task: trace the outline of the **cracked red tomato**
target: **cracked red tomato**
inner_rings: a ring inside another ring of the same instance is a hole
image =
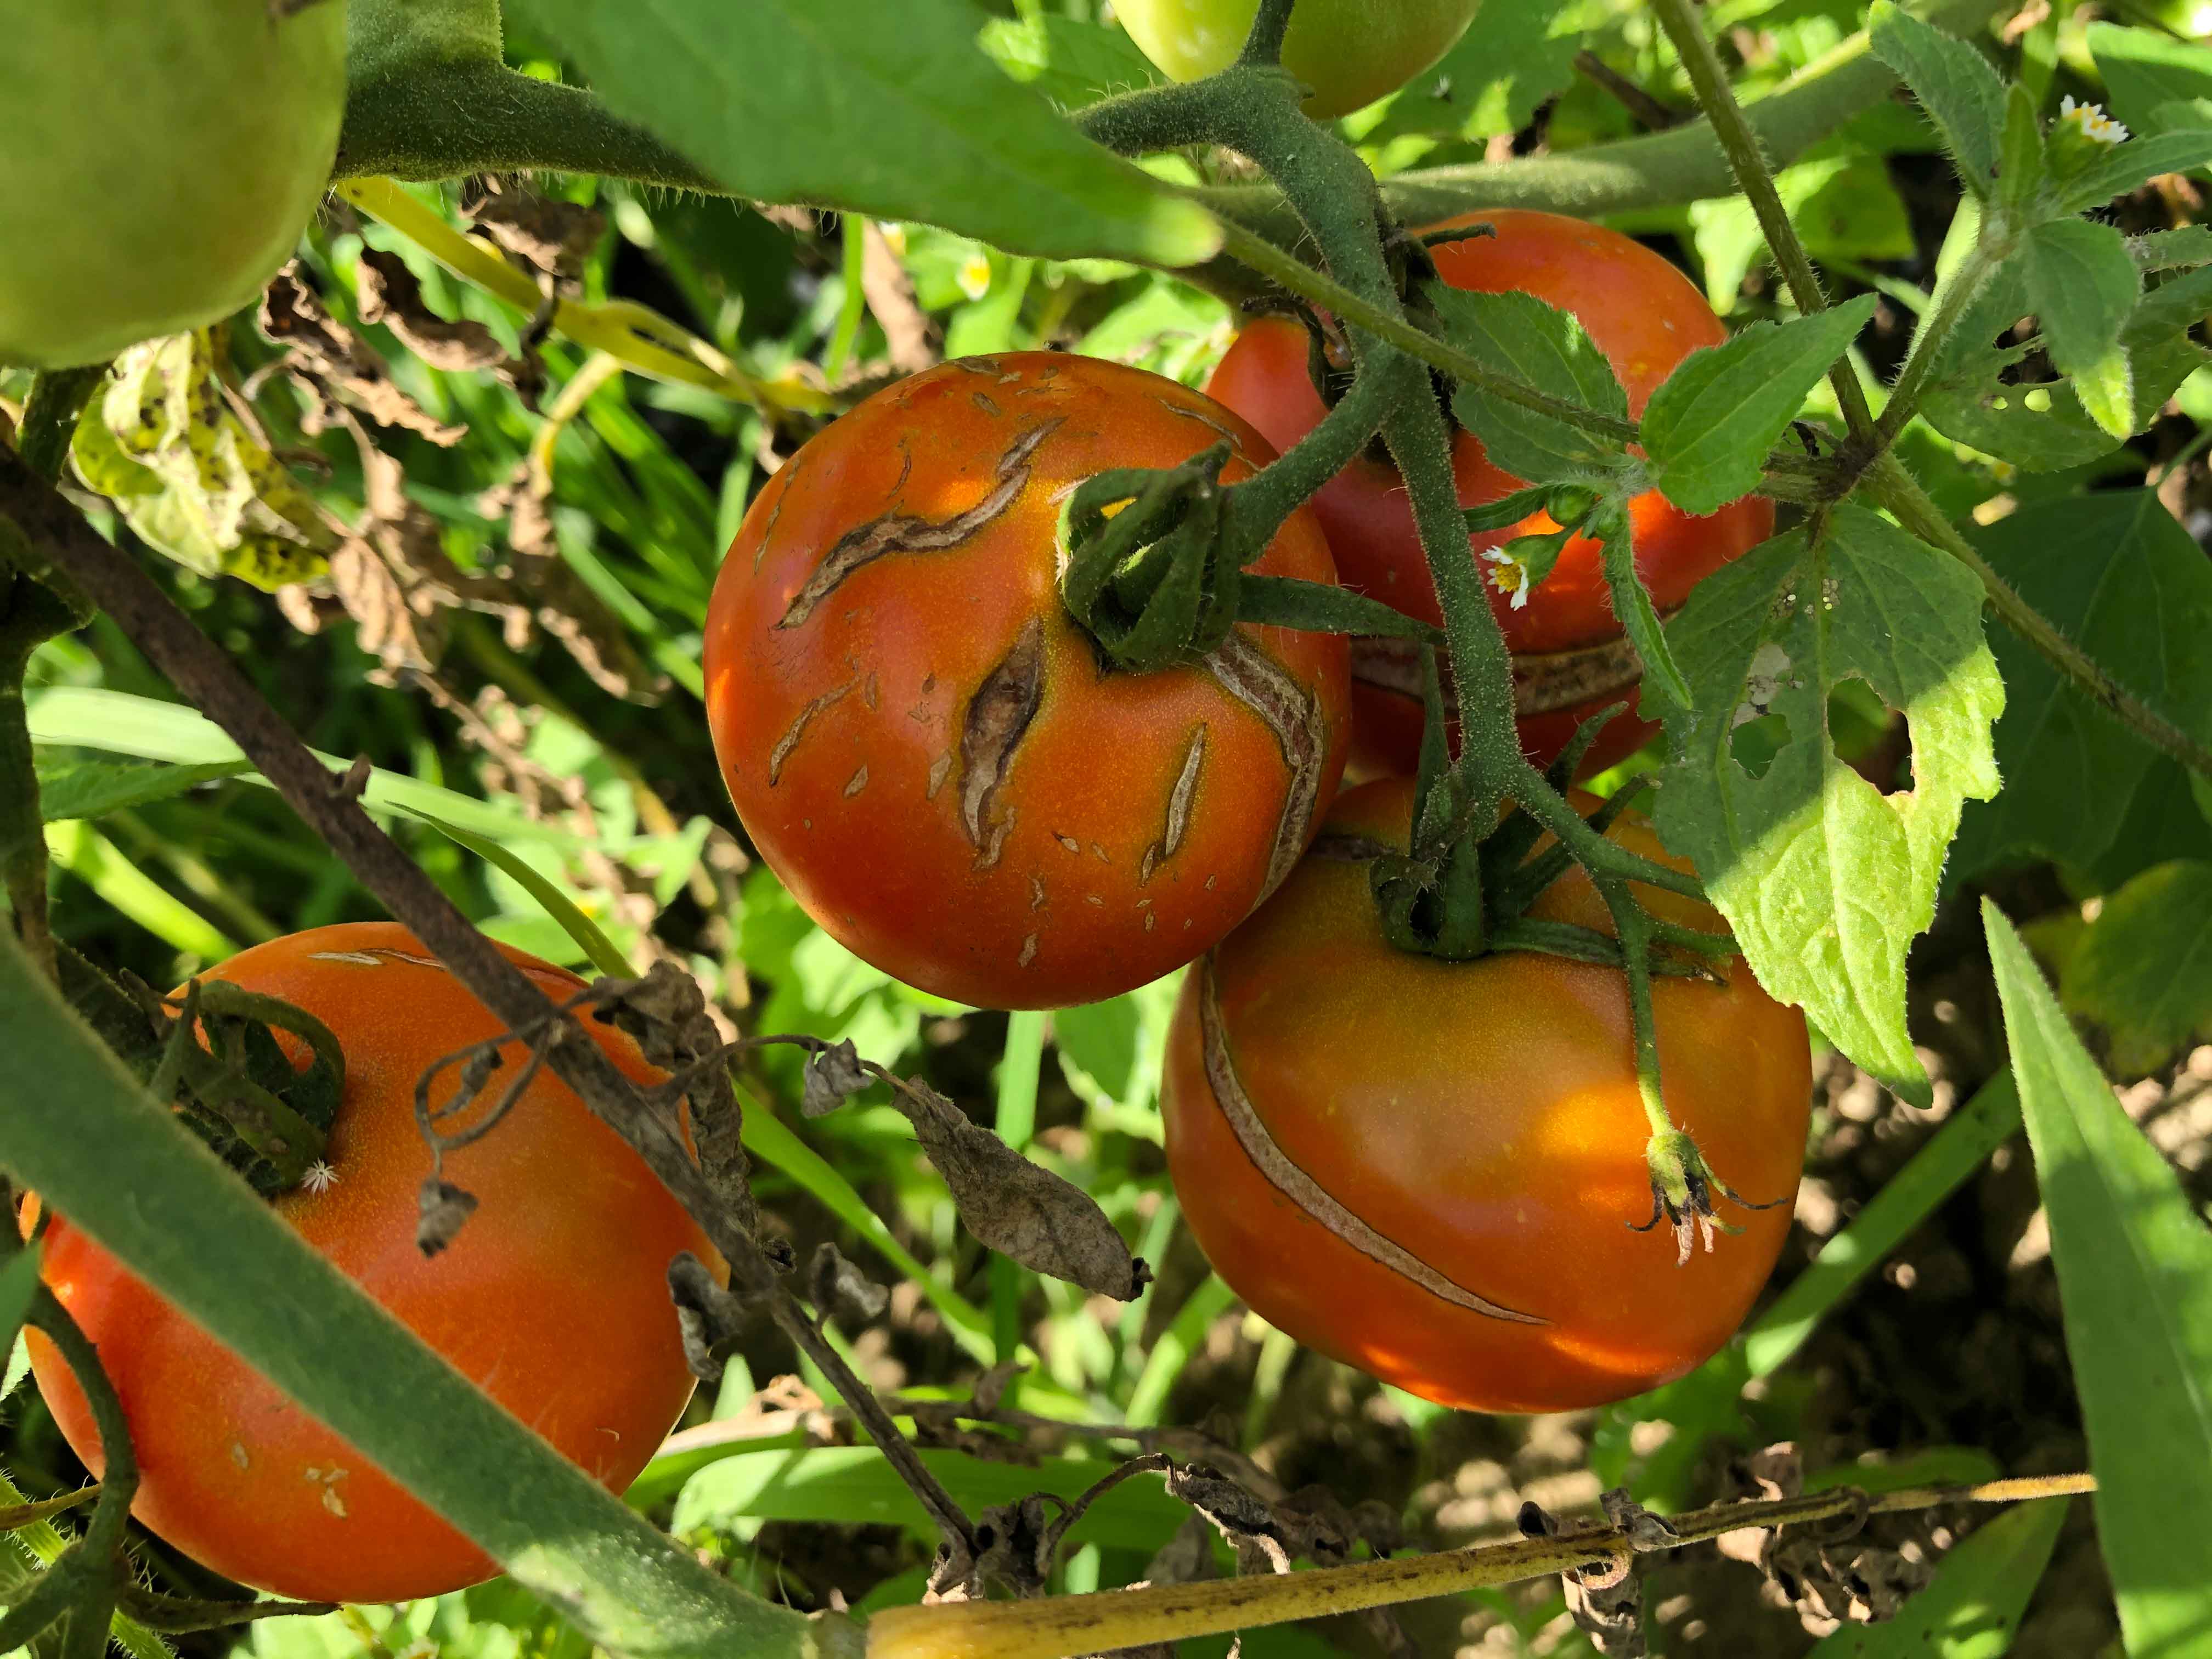
[[[740,817],[761,855],[821,927],[860,956],[906,982],[968,1004],[1008,1008],[1061,1007],[1114,996],[1185,964],[1218,939],[1291,870],[1335,792],[1348,738],[1346,646],[1340,636],[1242,626],[1200,665],[1139,674],[1110,668],[1059,597],[1057,523],[1067,492],[1102,470],[1172,466],[1227,438],[1235,448],[1222,478],[1231,484],[1274,459],[1264,438],[1211,400],[1159,375],[1081,356],[1035,352],[949,362],[878,393],[814,438],[775,476],[749,511],[718,578],[705,635],[706,698],[715,750]],[[1334,571],[1320,527],[1301,510],[1254,567],[1264,574],[1331,582]]]
[[[1658,254],[1617,232],[1571,218],[1523,210],[1465,215],[1431,229],[1492,227],[1496,233],[1434,246],[1437,271],[1449,286],[1473,292],[1525,292],[1577,316],[1614,369],[1638,418],[1652,393],[1692,351],[1723,343],[1728,331],[1687,277]],[[1522,609],[1493,592],[1492,605],[1515,659],[1516,713],[1524,750],[1543,764],[1558,756],[1583,718],[1616,702],[1633,702],[1642,668],[1612,611],[1596,543],[1577,536]],[[1313,500],[1346,585],[1435,623],[1443,620],[1401,478],[1385,458],[1356,459]],[[1686,514],[1652,490],[1631,503],[1638,568],[1663,617],[1680,606],[1699,580],[1769,538],[1775,523],[1771,501],[1750,496],[1703,519]],[[1319,422],[1326,410],[1309,374],[1308,333],[1295,320],[1263,318],[1243,331],[1206,389],[1285,449]],[[1354,644],[1355,769],[1364,773],[1411,771],[1417,762],[1421,720],[1419,659],[1403,642],[1362,640]],[[1524,485],[1488,461],[1480,440],[1462,428],[1455,432],[1454,467],[1462,507],[1496,501]],[[1657,730],[1631,708],[1607,728],[1583,768],[1586,775],[1634,751]],[[1472,536],[1469,550],[1488,578],[1482,554],[1517,537],[1559,528],[1541,513],[1509,529]]]
[[[1521,951],[1454,964],[1401,952],[1385,941],[1370,895],[1365,857],[1407,844],[1414,785],[1394,777],[1349,792],[1337,804],[1315,849],[1276,895],[1187,977],[1168,1047],[1164,1103],[1169,1167],[1188,1224],[1217,1271],[1262,1317],[1306,1345],[1426,1398],[1462,1409],[1518,1413],[1578,1409],[1629,1396],[1685,1374],[1715,1352],[1739,1326],[1778,1259],[1802,1165],[1812,1083],[1804,1018],[1768,998],[1740,958],[1722,967],[1723,982],[1664,978],[1653,988],[1665,1101],[1720,1176],[1752,1201],[1782,1200],[1756,1212],[1721,1200],[1722,1218],[1745,1229],[1678,1268],[1671,1231],[1632,1231],[1652,1209],[1626,978],[1615,969]],[[1578,870],[1548,889],[1530,914],[1612,932],[1603,903]],[[1719,918],[1698,901],[1639,888],[1655,915],[1714,932]],[[1682,868],[1632,817],[1608,832],[1634,850]]]
[[[495,1129],[444,1157],[443,1176],[476,1196],[479,1206],[443,1253],[427,1260],[415,1244],[418,1190],[431,1161],[413,1116],[416,1079],[439,1058],[501,1034],[501,1024],[404,929],[386,923],[314,928],[246,951],[208,975],[295,1003],[328,1024],[346,1055],[346,1082],[321,1173],[275,1202],[277,1212],[319,1252],[521,1421],[613,1491],[625,1488],[656,1449],[693,1391],[665,1273],[679,1251],[720,1263],[705,1237],[637,1154],[549,1071],[539,1073]],[[143,1476],[132,1513],[176,1548],[228,1577],[290,1597],[374,1604],[441,1594],[493,1576],[495,1563],[58,1216],[46,1231],[42,1275],[97,1347],[130,1422]],[[38,1386],[70,1443],[95,1474],[102,1466],[97,1429],[72,1373],[44,1337],[27,1334]],[[641,1085],[665,1081],[623,1033],[586,1024],[617,1066]],[[556,1000],[573,995],[583,981],[520,951],[503,951]]]

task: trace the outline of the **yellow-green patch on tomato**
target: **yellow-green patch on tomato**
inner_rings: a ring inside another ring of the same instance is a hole
[[[1283,53],[1284,67],[1314,90],[1304,106],[1315,118],[1332,118],[1363,106],[1396,89],[1435,64],[1467,32],[1481,0],[1300,0],[1293,13]],[[1138,45],[1163,71],[1181,82],[1198,79],[1228,67],[1245,42],[1257,13],[1259,0],[1116,0],[1115,15]]]
[[[0,360],[48,368],[101,361],[136,341],[206,325],[249,303],[291,252],[325,188],[336,149],[345,92],[343,0],[317,0],[292,10],[260,0],[0,0],[0,40],[5,40],[4,97],[0,97]]]

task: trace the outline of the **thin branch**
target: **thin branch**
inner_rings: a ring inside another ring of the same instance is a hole
[[[1759,138],[1735,96],[1713,45],[1687,0],[1651,0],[1654,12],[1672,41],[1729,161],[1737,184],[1751,203],[1767,241],[1802,315],[1810,315],[1827,307],[1826,295],[1781,198]],[[1832,367],[1829,376],[1852,437],[1870,443],[1875,431],[1873,413],[1854,365],[1846,358]]]
[[[1670,1518],[1668,1529],[1605,1527],[1565,1537],[1522,1539],[1425,1555],[1376,1560],[1292,1573],[1011,1602],[952,1604],[887,1609],[871,1620],[869,1653],[875,1659],[1050,1659],[1382,1607],[1606,1565],[1628,1554],[1670,1551],[1735,1531],[1800,1524],[1844,1515],[1921,1510],[1952,1503],[2010,1503],[2094,1492],[2094,1477],[2080,1474],[1998,1481],[1956,1488],[1917,1488],[1874,1496],[1848,1487],[1771,1502],[1723,1504]]]

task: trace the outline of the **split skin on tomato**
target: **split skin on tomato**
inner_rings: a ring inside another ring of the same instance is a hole
[[[1531,210],[1498,210],[1449,219],[1431,231],[1490,226],[1495,233],[1437,245],[1431,251],[1443,282],[1467,292],[1526,292],[1577,317],[1621,380],[1632,416],[1639,418],[1651,395],[1692,351],[1723,343],[1728,331],[1687,277],[1657,253],[1603,226]],[[1598,543],[1577,535],[1522,609],[1495,591],[1492,603],[1515,659],[1516,713],[1524,749],[1540,764],[1557,757],[1582,720],[1613,703],[1634,702],[1642,669],[1611,607]],[[1313,499],[1345,584],[1438,625],[1443,617],[1401,477],[1385,457],[1359,458]],[[1699,580],[1772,535],[1772,502],[1749,496],[1702,519],[1681,512],[1655,489],[1630,503],[1637,568],[1662,617],[1680,606]],[[1284,449],[1310,430],[1327,411],[1309,371],[1309,334],[1298,322],[1273,317],[1251,323],[1232,345],[1206,389]],[[1417,763],[1421,720],[1419,667],[1413,650],[1395,641],[1360,641],[1353,651],[1356,773],[1411,772]],[[1479,438],[1457,428],[1452,460],[1462,506],[1483,506],[1525,486],[1488,460]],[[1630,711],[1608,726],[1584,764],[1585,775],[1634,752],[1657,730]],[[1555,532],[1559,526],[1540,512],[1508,529],[1471,535],[1470,550],[1487,586],[1492,567],[1482,556],[1519,536]]]
[[[1518,951],[1455,964],[1402,952],[1386,942],[1375,910],[1360,844],[1407,848],[1414,786],[1389,778],[1347,793],[1291,880],[1187,977],[1169,1042],[1164,1100],[1169,1167],[1188,1224],[1212,1264],[1256,1313],[1301,1342],[1430,1400],[1463,1409],[1520,1413],[1576,1409],[1626,1398],[1687,1373],[1736,1331],[1773,1267],[1789,1226],[1806,1144],[1812,1082],[1803,1017],[1769,999],[1740,958],[1721,966],[1722,983],[1665,977],[1653,988],[1664,1096],[1670,1119],[1693,1136],[1717,1176],[1765,1210],[1720,1202],[1723,1219],[1744,1228],[1680,1267],[1672,1230],[1632,1231],[1653,1207],[1626,979],[1617,969]],[[1603,902],[1577,869],[1542,896],[1532,915],[1612,931]],[[1719,918],[1698,901],[1639,887],[1656,915],[1716,932]],[[1618,842],[1680,868],[1644,823],[1629,817],[1608,832]]]
[[[246,951],[206,976],[295,1003],[329,1025],[346,1056],[345,1088],[325,1152],[331,1183],[279,1196],[276,1210],[309,1243],[519,1419],[613,1491],[625,1489],[659,1446],[694,1389],[665,1283],[669,1261],[685,1250],[726,1273],[705,1237],[637,1154],[549,1071],[540,1073],[495,1129],[444,1157],[443,1176],[477,1197],[479,1206],[444,1252],[426,1259],[415,1243],[418,1189],[431,1165],[412,1106],[416,1079],[441,1057],[501,1034],[501,1024],[403,928],[352,923],[310,930]],[[374,1603],[439,1595],[495,1575],[494,1561],[58,1215],[46,1231],[43,1277],[95,1346],[129,1419],[142,1474],[133,1515],[185,1554],[231,1579],[293,1598]],[[44,1337],[27,1336],[38,1387],[76,1455],[96,1474],[103,1468],[98,1430],[72,1372]],[[590,1022],[585,1027],[625,1074],[643,1085],[665,1080],[625,1035]],[[582,988],[574,976],[512,949],[502,952],[557,1000]],[[512,1044],[495,1080],[515,1074],[522,1049]],[[303,1316],[299,1340],[315,1341],[312,1315]]]
[[[1303,106],[1311,118],[1327,119],[1354,111],[1397,89],[1437,62],[1466,33],[1481,0],[1298,0],[1285,40],[1281,61],[1285,70],[1313,90]],[[1172,78],[1187,82],[1219,72],[1233,63],[1252,30],[1259,0],[1115,0],[1115,15],[1146,56]]]
[[[878,393],[813,439],[771,481],[749,512],[717,580],[704,643],[707,704],[715,750],[741,820],[764,860],[825,932],[903,982],[971,1005],[1012,1008],[1060,1007],[1113,997],[1185,964],[1226,933],[1292,867],[1334,793],[1349,737],[1347,649],[1340,636],[1241,625],[1200,665],[1139,674],[1113,668],[1060,600],[1057,538],[1062,501],[1085,478],[1109,469],[1172,467],[1227,439],[1234,451],[1221,477],[1233,484],[1275,459],[1263,438],[1216,404],[1165,378],[1091,358],[1036,352],[948,362]],[[1253,568],[1265,574],[1329,583],[1334,574],[1320,527],[1301,509]]]

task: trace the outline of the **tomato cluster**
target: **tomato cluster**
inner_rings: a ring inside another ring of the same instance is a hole
[[[293,1003],[325,1022],[343,1049],[347,1077],[320,1176],[275,1201],[278,1213],[324,1255],[510,1412],[612,1490],[624,1489],[656,1449],[694,1389],[665,1279],[670,1261],[681,1251],[720,1264],[705,1236],[635,1152],[548,1071],[537,1075],[495,1133],[445,1154],[444,1177],[476,1196],[479,1207],[444,1252],[427,1259],[414,1243],[418,1199],[428,1158],[413,1114],[416,1082],[437,1060],[501,1035],[501,1024],[405,931],[386,923],[316,928],[246,951],[209,976]],[[43,1277],[94,1343],[129,1420],[142,1476],[133,1512],[149,1528],[207,1566],[240,1582],[293,1597],[362,1602],[409,1600],[460,1588],[498,1571],[483,1553],[58,1215],[45,1231]],[[27,1339],[39,1387],[70,1445],[96,1474],[101,1467],[99,1433],[68,1364],[34,1331]],[[642,1085],[665,1081],[625,1036],[596,1024],[587,1028],[622,1071]],[[556,1000],[571,996],[583,982],[548,963],[509,949],[505,954]],[[21,1218],[27,1231],[39,1218],[34,1198]]]
[[[1299,0],[1283,44],[1282,65],[1312,90],[1303,106],[1310,117],[1325,119],[1347,113],[1386,95],[1433,66],[1467,32],[1481,0]],[[1117,0],[1114,13],[1147,57],[1175,79],[1187,82],[1218,72],[1233,62],[1252,29],[1259,0]]]
[[[1727,330],[1692,283],[1657,253],[1608,228],[1551,214],[1515,210],[1463,216],[1431,229],[1468,229],[1468,237],[1431,246],[1437,272],[1450,287],[1477,293],[1525,292],[1576,316],[1620,378],[1633,416],[1691,352],[1723,343]],[[1584,719],[1611,704],[1633,699],[1642,669],[1613,613],[1596,543],[1578,535],[1567,543],[1552,572],[1519,608],[1497,592],[1492,605],[1515,659],[1516,710],[1524,748],[1541,763],[1557,757]],[[1357,459],[1313,499],[1344,583],[1425,620],[1441,623],[1441,611],[1401,478],[1386,459]],[[1630,505],[1638,569],[1662,616],[1681,605],[1698,581],[1771,535],[1774,509],[1765,498],[1745,498],[1706,518],[1691,517],[1652,490]],[[1206,389],[1284,448],[1318,424],[1327,410],[1310,373],[1308,333],[1297,322],[1273,318],[1253,323],[1236,340]],[[1422,724],[1418,663],[1407,647],[1368,640],[1354,648],[1355,769],[1370,775],[1413,769]],[[1455,434],[1454,468],[1462,507],[1499,501],[1524,485],[1488,460],[1479,438],[1462,428]],[[1585,764],[1593,772],[1640,748],[1657,728],[1626,714],[1605,730]],[[1540,513],[1510,528],[1469,538],[1474,559],[1517,537],[1559,529]]]

